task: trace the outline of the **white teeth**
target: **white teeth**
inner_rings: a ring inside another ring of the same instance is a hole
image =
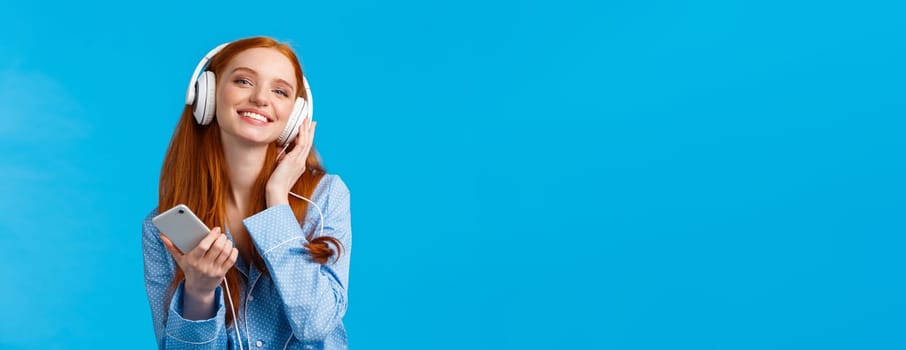
[[[265,122],[269,121],[265,117],[259,114],[252,112],[241,112],[240,115],[248,117],[257,120]]]

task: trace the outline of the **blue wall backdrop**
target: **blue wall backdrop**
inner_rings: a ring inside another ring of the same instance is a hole
[[[156,204],[157,179],[164,152],[182,106],[187,81],[200,56],[219,43],[247,36],[268,34],[297,47],[317,98],[318,146],[330,171],[341,175],[352,191],[355,242],[346,323],[354,349],[906,349],[906,226],[903,214],[906,209],[906,6],[896,1],[441,1],[390,1],[326,2],[19,2],[4,4],[0,20],[0,256],[0,349],[155,349],[143,283],[139,223]]]

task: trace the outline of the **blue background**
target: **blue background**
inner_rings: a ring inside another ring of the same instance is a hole
[[[342,176],[352,191],[355,242],[346,322],[352,347],[362,349],[906,349],[906,289],[904,243],[906,116],[906,8],[896,1],[606,1],[457,1],[248,2],[10,3],[0,13],[0,177],[0,349],[155,348],[143,283],[139,223],[156,204],[159,167],[182,106],[188,76],[201,56],[218,43],[262,33],[291,43],[299,52],[317,98],[318,147],[329,170]]]

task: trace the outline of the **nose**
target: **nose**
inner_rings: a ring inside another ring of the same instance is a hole
[[[267,89],[260,87],[256,87],[249,97],[250,102],[256,105],[261,106],[265,106],[269,105],[269,96],[267,93]]]

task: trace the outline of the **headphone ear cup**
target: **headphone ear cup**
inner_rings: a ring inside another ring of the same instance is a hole
[[[285,128],[276,142],[278,146],[282,147],[293,140],[298,135],[298,128],[304,119],[305,112],[307,109],[307,103],[305,99],[301,97],[297,97],[296,101]]]
[[[215,108],[215,95],[216,85],[214,72],[209,71],[204,71],[196,82],[196,98],[193,104],[193,114],[197,123],[201,125],[208,125],[213,121]]]

